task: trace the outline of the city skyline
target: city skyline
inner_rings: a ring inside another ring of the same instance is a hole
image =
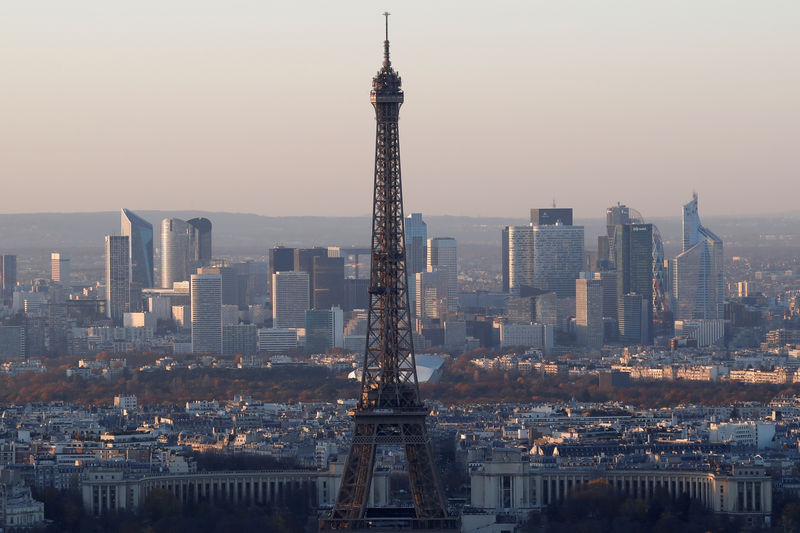
[[[706,216],[792,211],[791,193],[775,198],[772,190],[797,191],[794,174],[799,162],[793,147],[798,122],[793,96],[800,88],[800,79],[790,66],[800,57],[800,47],[793,33],[800,7],[790,1],[758,5],[679,2],[648,7],[619,1],[594,7],[568,3],[511,3],[488,10],[471,4],[410,4],[392,11],[392,36],[410,44],[396,58],[413,85],[415,98],[406,105],[403,123],[407,204],[410,213],[499,216],[555,201],[584,214],[621,200],[655,217],[670,215],[692,189],[703,195]],[[368,90],[361,77],[372,72],[380,29],[377,7],[366,3],[269,8],[250,5],[234,10],[208,4],[112,7],[86,0],[68,9],[53,2],[50,10],[15,5],[0,24],[4,53],[0,66],[9,73],[9,107],[2,109],[10,124],[0,143],[9,192],[17,201],[7,212],[89,211],[96,205],[84,191],[106,186],[107,180],[136,182],[125,202],[143,210],[179,207],[276,215],[362,215],[369,199],[363,185],[371,179],[371,155],[360,149],[372,136],[369,124],[349,117],[366,116],[361,100]],[[45,193],[33,196],[22,193],[30,181],[45,186]],[[309,144],[322,151],[317,163],[303,156]],[[234,181],[238,188],[194,187]],[[657,195],[642,183],[663,184]]]

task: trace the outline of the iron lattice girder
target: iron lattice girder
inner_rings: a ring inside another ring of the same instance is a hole
[[[454,529],[458,520],[448,516],[445,497],[437,476],[425,421],[427,413],[419,395],[409,308],[398,126],[399,110],[404,98],[399,77],[390,65],[387,40],[384,65],[373,80],[371,98],[376,114],[376,135],[371,266],[367,339],[364,357],[360,400],[354,414],[354,429],[351,446],[346,459],[337,498],[329,517],[321,521],[321,529],[359,529],[368,527],[374,518],[367,513],[377,446],[402,446],[405,450],[415,516],[407,523],[415,529]]]

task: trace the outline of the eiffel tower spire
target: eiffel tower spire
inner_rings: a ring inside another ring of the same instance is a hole
[[[376,134],[371,256],[370,300],[367,341],[362,367],[361,392],[357,408],[353,411],[354,427],[351,446],[346,460],[336,501],[330,515],[320,521],[321,529],[368,529],[383,517],[396,523],[402,520],[409,530],[445,530],[457,528],[458,520],[448,515],[446,500],[435,469],[425,421],[427,409],[420,399],[414,354],[409,308],[398,128],[399,110],[404,100],[400,77],[393,69],[389,58],[388,13],[383,13],[387,20],[383,66],[373,79],[370,99],[376,114]],[[386,509],[368,509],[377,446],[404,447],[414,508]]]

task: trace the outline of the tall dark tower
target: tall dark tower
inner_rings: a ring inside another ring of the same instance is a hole
[[[426,407],[420,399],[409,315],[398,127],[399,109],[404,100],[400,77],[391,67],[388,36],[388,13],[385,13],[387,24],[383,66],[374,78],[370,99],[377,115],[370,293],[367,342],[364,359],[360,400],[353,412],[354,428],[351,446],[346,460],[336,501],[330,515],[321,521],[321,529],[366,529],[402,523],[410,530],[443,530],[457,527],[457,519],[448,516],[446,500],[436,473],[426,427]],[[404,446],[414,508],[368,508],[377,446]]]

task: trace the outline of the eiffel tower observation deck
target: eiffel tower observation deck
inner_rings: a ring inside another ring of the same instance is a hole
[[[376,112],[376,134],[371,255],[370,299],[367,340],[362,369],[360,400],[352,413],[354,420],[351,446],[345,462],[337,498],[332,511],[320,520],[320,530],[421,531],[458,530],[459,519],[449,515],[446,499],[435,468],[426,425],[427,408],[420,398],[414,353],[409,309],[398,127],[399,110],[404,100],[400,77],[391,65],[388,35],[388,13],[384,13],[386,20],[383,66],[373,79],[370,100]],[[369,508],[368,503],[378,446],[402,447],[405,453],[413,507]]]

